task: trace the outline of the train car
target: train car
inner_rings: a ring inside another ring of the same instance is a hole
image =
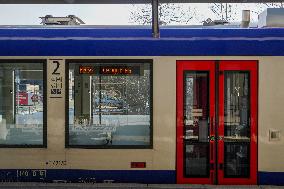
[[[282,136],[284,116],[284,76],[284,28],[189,28],[183,27],[161,28],[159,38],[153,38],[151,29],[146,27],[124,27],[40,26],[36,27],[24,26],[2,26],[0,30],[0,181],[5,182],[84,182],[145,183],[214,184],[255,185],[259,184],[284,185],[284,144]]]

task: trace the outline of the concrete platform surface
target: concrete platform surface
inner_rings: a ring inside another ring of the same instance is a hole
[[[14,183],[0,183],[0,189],[5,189],[3,188],[12,189],[66,189],[116,189],[120,188],[133,189],[144,189],[142,188],[149,189],[204,189],[280,189],[284,188],[284,186],[259,185],[237,185],[239,186],[233,185],[196,185],[174,184],[146,184],[124,183],[96,183],[92,184],[88,183],[28,183],[16,182]]]

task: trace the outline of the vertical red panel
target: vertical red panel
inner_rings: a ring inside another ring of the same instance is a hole
[[[196,60],[198,61],[177,61],[177,102],[177,143],[177,152],[176,156],[177,162],[177,183],[205,184],[213,184],[214,180],[214,170],[210,170],[210,174],[208,178],[188,178],[184,177],[184,162],[183,157],[184,159],[183,142],[183,131],[184,127],[183,123],[184,97],[184,71],[209,71],[209,85],[210,91],[209,98],[210,110],[209,108],[210,120],[210,136],[214,136],[214,129],[211,129],[211,127],[214,127],[214,123],[213,123],[215,115],[215,66],[214,61],[202,61]],[[214,145],[214,141],[210,141],[210,161],[214,166],[215,158]]]
[[[218,82],[219,90],[219,94],[218,92],[219,98],[219,102],[218,107],[219,105],[218,113],[219,117],[218,124],[219,124],[218,129],[218,141],[217,139],[218,145],[217,143],[218,151],[217,162],[218,168],[217,166],[218,176],[218,183],[219,183],[223,182],[221,181],[224,177],[224,172],[221,168],[220,166],[224,164],[224,142],[223,140],[219,140],[219,137],[223,137],[224,135],[224,94],[224,74],[222,70],[222,63],[220,63],[220,66],[218,71],[219,75],[219,84]]]
[[[249,178],[225,178],[223,169],[218,169],[218,183],[221,184],[257,184],[257,122],[258,90],[258,67],[257,61],[252,61],[220,61],[219,74],[219,124],[218,133],[219,137],[224,137],[224,71],[249,71],[250,73],[250,116],[251,122],[250,126],[251,130],[250,131],[251,135],[250,148],[250,173]],[[218,162],[219,166],[224,164],[224,141],[219,139],[218,144]]]

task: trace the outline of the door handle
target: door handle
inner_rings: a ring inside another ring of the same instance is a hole
[[[209,138],[209,141],[215,141],[215,136],[213,135],[207,138]]]

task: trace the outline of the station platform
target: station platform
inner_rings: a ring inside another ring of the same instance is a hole
[[[13,183],[0,183],[0,189],[31,189],[35,188],[40,189],[76,189],[116,189],[120,188],[131,189],[183,189],[280,189],[284,188],[284,186],[262,185],[199,185],[177,184],[147,184],[125,183],[96,183],[92,184],[88,183],[27,183],[15,182]]]

